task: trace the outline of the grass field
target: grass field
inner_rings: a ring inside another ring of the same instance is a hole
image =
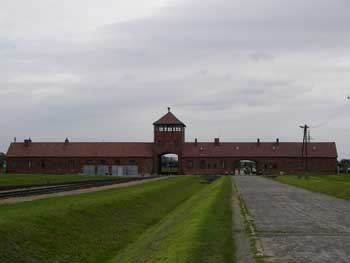
[[[72,175],[58,175],[38,174],[0,174],[0,186],[11,185],[17,185],[40,184],[49,184],[69,182],[82,181],[94,180],[113,179],[118,179],[117,177],[105,176],[92,176],[76,175],[78,174]]]
[[[229,178],[223,178],[216,181],[211,184],[203,183],[203,179],[196,177],[175,177],[120,189],[115,189],[73,196],[57,197],[28,202],[9,205],[0,205],[0,263],[15,262],[127,262],[233,262],[233,250],[231,225],[232,221],[230,204],[231,196],[231,186]],[[133,258],[129,257],[132,252]]]
[[[308,176],[307,179],[304,177],[297,178],[299,177],[295,175],[287,175],[285,176],[279,176],[274,180],[284,183],[307,189],[313,191],[322,193],[343,199],[350,200],[350,175],[318,175]]]

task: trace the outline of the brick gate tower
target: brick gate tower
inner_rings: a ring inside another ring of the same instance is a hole
[[[153,144],[154,171],[153,172],[158,174],[161,173],[160,169],[161,165],[161,156],[165,154],[176,154],[178,157],[178,167],[177,174],[183,174],[182,164],[181,166],[182,150],[183,145],[185,142],[185,129],[186,125],[178,119],[176,117],[170,110],[170,106],[167,113],[157,121],[153,123],[154,127],[154,146]]]

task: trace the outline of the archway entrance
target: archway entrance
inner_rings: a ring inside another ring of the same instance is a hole
[[[168,175],[172,174],[176,174],[178,173],[179,165],[178,155],[176,154],[171,153],[168,153],[160,155],[159,165],[160,163],[159,172],[161,174],[168,174]]]
[[[236,162],[235,169],[235,175],[256,175],[257,173],[257,165],[256,161],[252,160],[240,160]]]

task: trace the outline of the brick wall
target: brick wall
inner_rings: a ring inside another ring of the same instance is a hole
[[[98,165],[102,164],[111,166],[114,165],[128,165],[133,164],[138,166],[140,174],[152,174],[158,172],[159,156],[155,155],[154,159],[150,158],[7,158],[7,169],[9,173],[41,173],[64,174],[70,173],[74,174],[82,173],[83,166],[89,164],[94,165]],[[179,154],[179,173],[184,174],[222,174],[234,172],[237,167],[237,163],[243,159],[233,158],[182,158]],[[301,162],[300,158],[249,158],[253,161],[256,161],[257,171],[261,171],[265,170],[269,173],[278,173],[282,171],[286,173],[296,173],[305,172],[301,166]],[[316,173],[336,173],[337,161],[335,158],[309,158],[309,171]],[[172,146],[172,152],[178,152]],[[162,151],[161,148],[156,150]]]
[[[117,165],[138,165],[139,170],[139,174],[152,174],[153,162],[152,158],[49,158],[7,158],[7,173],[38,173],[61,174],[75,174],[82,173],[84,165],[110,165],[108,166]]]
[[[246,158],[241,159],[237,158],[183,158],[181,161],[184,174],[217,174],[234,173],[240,160],[246,160]],[[249,160],[256,162],[256,169],[261,172],[264,170],[270,173],[278,173],[282,171],[285,173],[300,173],[305,171],[301,165],[301,158],[249,158]],[[336,158],[308,158],[309,172],[331,174],[336,172],[337,162]]]

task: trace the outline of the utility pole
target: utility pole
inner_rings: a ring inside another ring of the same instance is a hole
[[[303,141],[302,145],[301,160],[302,167],[304,167],[306,173],[307,171],[308,173],[308,150],[309,136],[308,129],[310,128],[309,126],[305,124],[304,126],[298,126],[303,129]]]

